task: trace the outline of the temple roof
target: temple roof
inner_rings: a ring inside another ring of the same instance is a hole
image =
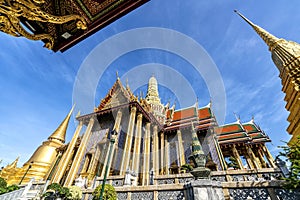
[[[253,119],[250,121],[246,123],[241,123],[239,119],[236,122],[220,126],[215,128],[215,131],[217,135],[219,143],[221,144],[236,143],[249,143],[270,142],[270,140],[268,136],[255,124]]]
[[[183,127],[190,126],[191,121],[193,121],[197,122],[197,126],[196,124],[195,127],[197,130],[205,129],[209,129],[208,128],[216,125],[216,121],[212,111],[211,109],[211,105],[209,104],[206,106],[198,108],[198,103],[195,103],[193,106],[174,111],[174,110],[170,109],[166,111],[167,121],[165,125],[165,130],[169,130],[176,129]]]

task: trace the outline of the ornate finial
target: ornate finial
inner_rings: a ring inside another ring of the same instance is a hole
[[[80,116],[81,114],[80,110],[79,110],[76,116],[76,118]]]
[[[116,78],[119,79],[118,69],[117,71],[116,69]]]
[[[59,126],[52,134],[48,139],[51,140],[51,139],[55,139],[61,141],[63,143],[65,142],[65,138],[68,125],[70,118],[75,106],[75,103],[72,108],[66,117]]]
[[[126,79],[126,88],[129,88],[128,77]]]
[[[236,115],[238,114],[234,112],[235,113],[233,113],[235,117],[238,122],[240,121],[240,115]]]
[[[7,169],[13,169],[17,167],[18,159],[19,161],[19,155],[13,162],[5,167]]]

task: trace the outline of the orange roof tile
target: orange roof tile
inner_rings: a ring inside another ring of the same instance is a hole
[[[233,133],[234,132],[243,131],[242,127],[240,126],[242,125],[236,124],[229,124],[231,125],[227,125],[216,128],[216,133],[219,134]]]
[[[198,110],[198,115],[199,119],[205,119],[211,117],[212,117],[211,111],[210,108],[202,108]]]
[[[173,116],[173,120],[175,121],[178,120],[192,117],[196,116],[195,109],[196,108],[192,107],[184,110],[175,111]]]
[[[243,124],[243,126],[246,130],[248,132],[258,132],[259,130],[252,124]]]

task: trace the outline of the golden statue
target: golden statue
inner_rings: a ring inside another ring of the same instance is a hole
[[[44,3],[44,0],[0,0],[0,29],[1,31],[16,37],[20,37],[22,36],[32,40],[45,40],[47,41],[44,46],[49,49],[52,49],[53,47],[54,40],[52,36],[48,34],[32,34],[27,31],[22,27],[20,18],[24,18],[33,21],[46,22],[58,24],[62,24],[70,21],[77,20],[76,27],[83,30],[87,28],[86,23],[84,18],[78,15],[55,16],[47,13],[41,9],[40,5]]]

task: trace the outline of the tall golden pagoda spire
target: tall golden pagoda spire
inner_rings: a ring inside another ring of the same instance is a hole
[[[59,126],[51,135],[48,139],[51,140],[56,139],[62,142],[63,144],[65,141],[66,132],[70,118],[75,106],[74,104],[73,106],[69,113],[68,114]]]
[[[282,91],[286,94],[285,99],[286,103],[286,108],[290,113],[290,114],[287,120],[290,122],[287,132],[293,136],[288,145],[290,145],[298,141],[298,137],[300,137],[300,115],[299,111],[300,97],[300,44],[292,41],[288,41],[284,39],[280,39],[271,34],[253,23],[237,11],[234,11],[247,22],[256,32],[264,41],[267,44],[272,55],[272,59],[274,63],[280,71],[280,77],[282,81],[283,86]]]
[[[272,54],[272,59],[279,70],[282,74],[282,71],[286,71],[286,72],[291,78],[293,83],[296,90],[299,90],[300,82],[300,45],[297,43],[292,41],[288,41],[284,39],[280,39],[271,34],[262,28],[256,25],[236,10],[234,11],[247,22],[256,32],[264,41],[268,46]]]

